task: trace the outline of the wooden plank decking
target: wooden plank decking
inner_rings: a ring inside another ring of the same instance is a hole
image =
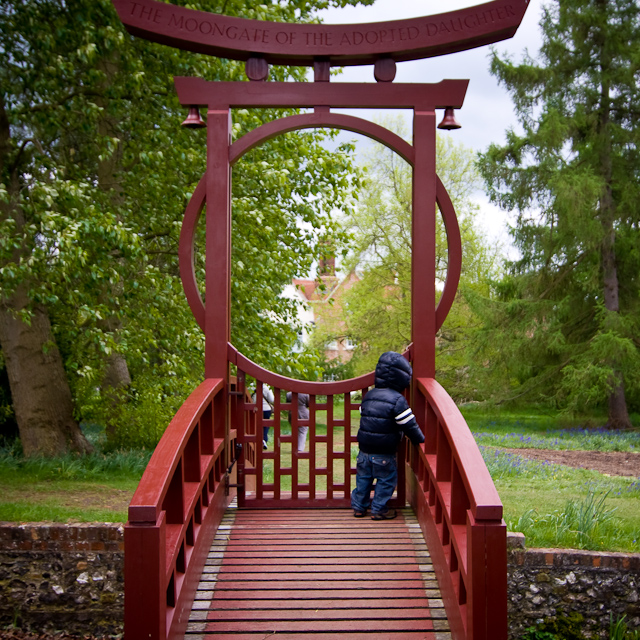
[[[235,640],[292,639],[317,640],[341,639],[358,640],[449,640],[451,635],[426,544],[411,509],[403,509],[397,519],[383,522],[354,518],[350,510],[316,510],[246,511],[229,508],[214,540],[198,591],[185,640],[198,640],[231,638]]]

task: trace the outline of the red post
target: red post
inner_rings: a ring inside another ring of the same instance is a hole
[[[425,401],[423,395],[417,392],[417,378],[435,378],[435,335],[436,331],[435,314],[436,303],[435,296],[435,279],[436,257],[435,239],[436,219],[436,164],[435,141],[436,123],[434,111],[421,111],[416,109],[414,113],[413,134],[415,157],[413,172],[412,289],[412,309],[413,372],[412,403],[415,414],[421,416],[425,414]],[[427,425],[420,425],[424,430]]]
[[[467,628],[466,640],[507,640],[508,633],[507,622],[507,558],[505,524],[478,521],[469,510],[467,528],[468,548],[467,613],[466,629]]]
[[[166,551],[166,533],[165,512],[161,511],[156,523],[136,524],[127,523],[125,529],[125,639],[166,640],[166,567],[165,563]]]
[[[207,125],[208,134],[206,206],[206,262],[205,343],[205,378],[221,378],[228,382],[227,347],[230,337],[230,279],[231,257],[231,224],[229,147],[231,139],[230,109],[208,110]]]

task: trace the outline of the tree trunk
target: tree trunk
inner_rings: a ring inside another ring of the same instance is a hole
[[[609,312],[619,313],[619,287],[615,251],[615,231],[612,225],[605,225],[605,235],[602,248],[602,261],[604,292],[604,301],[605,307]],[[623,429],[632,428],[625,397],[625,388],[622,373],[617,370],[617,362],[612,362],[614,370],[612,388],[608,400],[608,416],[607,427],[611,429]],[[611,190],[608,186],[601,202],[601,207],[614,206],[609,196]]]
[[[619,314],[619,286],[615,248],[616,233],[614,224],[616,209],[612,188],[612,157],[610,123],[610,87],[607,77],[611,63],[610,56],[606,47],[610,45],[602,37],[601,48],[601,67],[603,80],[601,88],[601,105],[599,125],[600,147],[600,167],[604,181],[604,189],[600,199],[600,219],[603,230],[603,238],[601,251],[604,303],[607,311]],[[623,374],[619,369],[619,363],[612,359],[611,363],[613,370],[610,394],[608,400],[608,428],[632,428],[626,403]],[[601,0],[600,5],[607,5],[606,0]]]
[[[127,363],[125,358],[121,353],[114,352],[109,356],[103,378],[102,383],[102,392],[103,396],[107,401],[107,405],[110,411],[107,420],[105,429],[106,429],[107,438],[112,441],[116,434],[116,428],[113,417],[117,416],[120,407],[126,402],[126,398],[123,393],[131,384],[131,379]]]
[[[22,282],[12,294],[0,295],[0,344],[3,354],[11,391],[13,407],[25,455],[61,455],[71,450],[84,453],[91,451],[91,446],[82,433],[73,416],[73,406],[71,394],[61,356],[57,348],[46,309],[41,306],[30,307],[27,282]],[[22,229],[26,223],[23,212],[18,203],[20,187],[18,172],[19,152],[16,158],[12,157],[11,133],[4,103],[0,95],[0,180],[5,181],[9,194],[9,202],[0,202],[0,218],[13,218],[18,229]],[[24,259],[26,250],[22,245],[14,250],[11,260],[17,263]],[[21,312],[28,313],[26,322]]]
[[[127,403],[127,397],[121,392],[131,385],[131,378],[126,359],[122,353],[114,352],[108,358],[101,386],[101,390],[110,411],[106,421],[106,434],[111,439],[115,434],[115,427],[112,416],[117,416],[120,407]],[[122,171],[123,146],[120,140],[112,154],[105,154],[98,162],[98,185],[100,189],[110,194],[110,201],[117,212],[124,204],[124,195],[122,191],[120,175]],[[108,111],[108,101],[104,96],[117,77],[119,70],[117,54],[112,54],[110,58],[101,60],[97,66],[105,75],[101,95],[97,97],[96,102],[103,110],[103,115],[98,122],[98,134],[101,138],[106,137],[117,138],[119,134],[119,122]],[[117,337],[122,322],[114,316],[105,319],[103,329]],[[115,284],[115,290],[109,291],[111,295],[121,296],[124,290],[123,283]]]
[[[29,301],[26,292],[27,288],[23,285],[0,306],[0,340],[10,384],[14,410],[25,456],[52,456],[64,454],[71,450],[83,453],[90,452],[92,448],[82,433],[73,416],[73,403],[60,353],[55,343],[47,313],[42,307],[34,308],[29,323],[16,316],[16,312],[26,309]]]

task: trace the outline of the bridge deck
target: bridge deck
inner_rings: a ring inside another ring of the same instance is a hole
[[[327,640],[336,638],[391,640],[449,640],[451,635],[430,557],[420,529],[411,509],[403,509],[395,520],[381,522],[354,518],[350,510],[239,510],[229,507],[215,538],[202,576],[185,640],[231,638],[235,640],[281,639]]]

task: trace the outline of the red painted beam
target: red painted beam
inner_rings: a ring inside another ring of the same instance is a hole
[[[268,108],[311,108],[319,106],[329,106],[333,108],[414,108],[424,110],[449,107],[458,108],[462,107],[469,80],[443,80],[435,84],[358,83],[330,83],[326,82],[310,83],[276,82],[225,82],[207,81],[201,78],[178,76],[174,80],[181,105],[206,105],[214,109],[263,107]]]
[[[478,47],[512,37],[521,23],[529,0],[500,0],[431,16],[377,23],[336,25],[279,23],[238,18],[189,9],[153,0],[112,0],[122,22],[131,34],[176,48],[230,59],[247,60],[251,57],[259,57],[271,64],[311,66],[317,60],[324,60],[335,66],[374,64],[379,59],[390,59],[398,62],[437,56]]]
[[[154,525],[159,517],[162,503],[169,487],[169,483],[180,461],[190,432],[211,401],[212,397],[222,388],[223,380],[208,379],[199,385],[180,408],[166,430],[160,442],[156,448],[129,505],[129,520],[133,523],[150,523]]]

